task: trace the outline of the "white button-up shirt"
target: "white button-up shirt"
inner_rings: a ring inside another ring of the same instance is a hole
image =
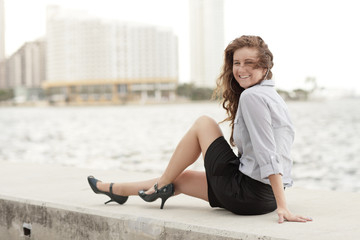
[[[241,156],[239,170],[248,176],[263,183],[270,184],[268,177],[273,174],[281,174],[283,179],[284,187],[290,187],[293,183],[291,176],[292,161],[290,157],[290,152],[294,137],[294,129],[285,102],[275,90],[273,80],[264,80],[258,84],[243,91],[240,97],[239,104],[234,123],[234,141]]]

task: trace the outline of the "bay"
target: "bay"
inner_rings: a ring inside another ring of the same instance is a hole
[[[116,169],[130,171],[161,173],[165,168],[178,142],[196,119],[203,114],[213,117],[218,123],[226,117],[225,112],[217,102],[203,103],[109,106],[55,107],[0,107],[0,161],[6,161],[19,163],[54,164],[94,169]],[[298,102],[288,102],[289,110],[296,129],[295,141],[292,150],[294,186],[312,189],[319,189],[360,192],[360,120],[359,99],[344,99],[342,100]],[[220,124],[226,138],[229,139],[230,130],[227,122]],[[204,170],[202,158],[188,169]]]

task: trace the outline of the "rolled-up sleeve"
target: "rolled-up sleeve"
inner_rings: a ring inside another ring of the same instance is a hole
[[[244,91],[240,99],[241,110],[246,127],[248,131],[256,160],[259,163],[261,178],[266,179],[273,174],[279,174],[283,175],[283,170],[279,155],[276,151],[276,144],[273,131],[271,113],[269,107],[264,98],[252,92],[248,92]]]

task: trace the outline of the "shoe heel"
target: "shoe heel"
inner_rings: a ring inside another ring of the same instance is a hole
[[[165,197],[167,198],[161,198],[162,200],[161,204],[160,209],[163,209],[163,207],[166,201],[169,197]]]
[[[146,194],[144,190],[140,190],[138,193],[138,194],[144,201],[148,202],[152,202],[159,198],[161,198],[162,202],[161,203],[160,209],[163,209],[165,203],[168,198],[174,195],[174,185],[171,183],[167,185],[166,185],[160,189],[158,189],[158,185],[157,182],[154,186],[155,192],[150,194]]]
[[[110,185],[109,192],[102,191],[98,189],[96,185],[99,180],[95,178],[92,176],[88,176],[88,182],[90,186],[94,193],[99,194],[103,194],[108,196],[109,198],[110,196],[110,200],[104,203],[105,204],[112,202],[116,202],[119,204],[123,204],[127,201],[128,197],[129,196],[124,196],[113,194],[113,189],[112,191],[113,185],[115,183],[110,183]]]

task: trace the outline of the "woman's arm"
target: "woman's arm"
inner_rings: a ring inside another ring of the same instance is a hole
[[[279,218],[279,223],[285,222],[283,220],[302,222],[311,221],[311,219],[299,216],[296,216],[291,213],[287,207],[286,202],[283,183],[282,179],[283,169],[282,165],[279,160],[277,151],[278,147],[276,143],[272,126],[272,119],[268,105],[264,98],[259,95],[255,92],[246,90],[241,94],[240,102],[241,110],[246,127],[249,133],[255,156],[260,168],[260,173],[262,178],[268,178],[272,187],[276,199],[277,207],[277,211]]]
[[[280,174],[273,174],[269,176],[269,179],[274,193],[277,205],[277,213],[279,217],[279,223],[283,223],[285,221],[283,220],[298,222],[303,222],[312,221],[312,219],[311,218],[295,215],[292,214],[287,207],[285,195],[283,185],[282,178]]]

